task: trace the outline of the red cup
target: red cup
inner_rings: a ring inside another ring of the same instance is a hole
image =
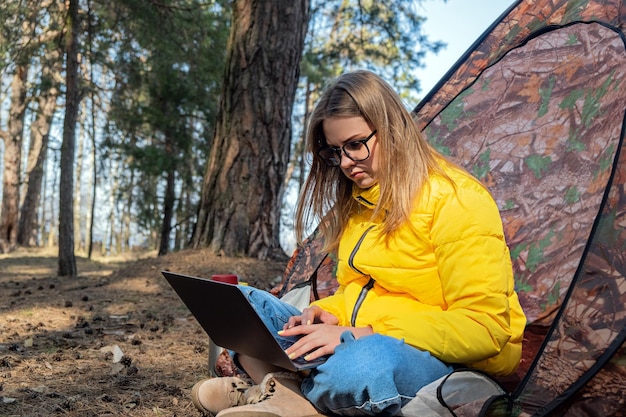
[[[236,285],[238,284],[238,276],[233,274],[215,274],[217,275],[212,275],[212,280]]]

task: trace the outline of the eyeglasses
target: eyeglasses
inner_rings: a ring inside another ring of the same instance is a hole
[[[366,143],[377,133],[377,130],[373,130],[366,138],[345,143],[342,147],[334,147],[326,146],[322,147],[317,151],[317,155],[321,158],[324,163],[331,167],[336,167],[341,164],[342,152],[351,160],[357,162],[364,161],[370,157],[370,151]]]

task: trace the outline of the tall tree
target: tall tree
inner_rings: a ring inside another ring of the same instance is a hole
[[[37,94],[38,98],[38,107],[35,120],[31,123],[29,149],[24,181],[25,189],[25,195],[20,212],[17,244],[25,246],[33,246],[37,244],[37,211],[39,207],[45,163],[47,155],[49,135],[58,97],[60,93],[58,85],[59,74],[62,63],[60,58],[61,52],[58,47],[58,42],[50,43],[45,53],[42,62],[41,77]]]
[[[291,139],[291,117],[299,73],[299,68],[309,16],[309,0],[236,0],[233,4],[233,17],[227,53],[226,69],[216,129],[204,179],[197,223],[192,241],[194,247],[207,246],[216,252],[222,252],[228,255],[245,255],[264,259],[285,257],[279,242],[280,203],[283,193],[283,177],[288,163]]]
[[[123,0],[115,3],[121,23],[116,26],[124,31],[116,61],[117,78],[113,96],[110,119],[121,134],[106,143],[109,148],[117,147],[121,153],[127,156],[125,163],[136,174],[133,184],[126,179],[120,183],[120,191],[133,196],[133,209],[140,227],[153,231],[152,227],[159,222],[157,242],[159,254],[167,253],[171,246],[173,224],[178,216],[189,217],[189,213],[177,213],[175,209],[182,188],[189,188],[201,180],[195,173],[202,172],[217,111],[227,35],[227,24],[223,20],[230,12],[224,0],[166,0],[158,4],[136,0]]]
[[[26,82],[28,71],[28,65],[19,64],[16,68],[11,85],[11,101],[9,113],[8,132],[0,132],[4,141],[4,169],[3,182],[2,205],[0,219],[0,251],[5,253],[10,251],[15,247],[17,240],[20,192],[20,182],[23,135],[23,127],[26,105]]]
[[[30,127],[30,136],[29,149],[25,177],[25,196],[20,212],[17,244],[24,246],[36,246],[37,242],[37,211],[39,207],[45,162],[47,155],[49,134],[57,98],[57,92],[55,88],[39,97],[39,109],[37,117]]]
[[[24,128],[24,123],[27,105],[27,82],[31,56],[33,49],[31,41],[35,33],[37,10],[30,10],[24,17],[21,24],[21,38],[18,43],[19,47],[12,48],[11,54],[14,60],[14,70],[11,85],[11,96],[7,131],[0,131],[0,135],[4,142],[4,163],[2,205],[0,212],[0,252],[7,252],[13,249],[17,243],[19,216],[20,192],[22,161],[22,148]]]
[[[65,117],[63,127],[63,138],[61,150],[60,175],[59,232],[58,275],[73,277],[77,276],[76,262],[74,250],[73,212],[73,192],[76,128],[80,98],[79,87],[79,64],[78,57],[79,27],[79,9],[78,0],[69,0],[67,15],[65,41],[66,71]]]

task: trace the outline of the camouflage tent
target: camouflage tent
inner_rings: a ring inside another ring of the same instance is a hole
[[[514,265],[516,286],[531,328],[545,326],[543,346],[531,355],[535,360],[523,368],[522,380],[507,394],[463,406],[454,411],[458,416],[493,415],[526,416],[626,416],[626,152],[622,152],[626,119],[626,0],[518,0],[485,32],[414,110],[429,140],[437,149],[468,169],[490,188],[501,211]],[[312,238],[296,252],[283,282],[287,289],[306,281],[332,291],[332,258],[319,253],[318,243]]]
[[[512,415],[626,416],[626,179],[626,152],[622,152],[626,110],[626,0],[524,0],[515,2],[468,51],[415,110],[432,144],[466,167],[490,188],[501,210],[514,265],[517,290],[531,325],[551,324],[543,345],[517,389],[487,413],[502,412],[502,402]]]

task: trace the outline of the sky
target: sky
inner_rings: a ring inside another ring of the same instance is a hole
[[[447,43],[447,47],[436,54],[428,53],[424,62],[426,67],[415,70],[421,85],[420,97],[424,97],[491,24],[516,0],[449,0],[445,2],[441,0],[424,0],[420,10],[427,19],[423,26],[425,32],[431,41],[442,41]]]

